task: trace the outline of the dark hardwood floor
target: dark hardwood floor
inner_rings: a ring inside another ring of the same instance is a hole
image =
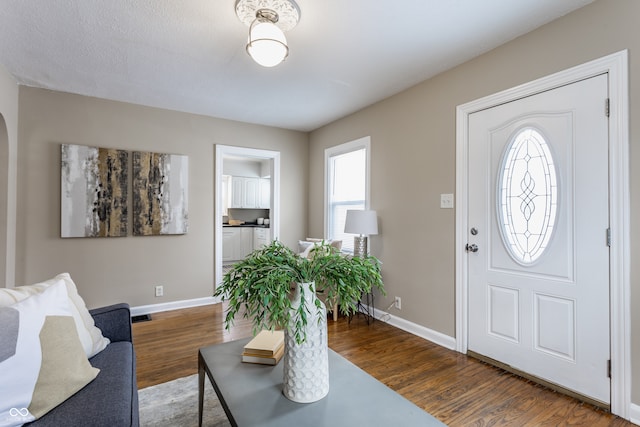
[[[474,359],[439,346],[377,320],[368,326],[363,316],[357,316],[350,323],[346,317],[328,321],[329,347],[449,426],[634,426],[628,422],[607,412],[546,388]],[[251,324],[239,318],[231,331],[225,331],[223,325],[223,306],[219,304],[154,314],[152,321],[135,323],[133,327],[134,343],[137,354],[138,386],[142,388],[197,373],[197,352],[199,348],[213,344],[251,336]]]

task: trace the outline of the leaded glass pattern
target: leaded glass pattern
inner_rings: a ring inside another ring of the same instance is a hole
[[[506,149],[501,171],[498,175],[498,213],[503,239],[512,257],[521,264],[530,264],[538,260],[545,250],[552,236],[556,222],[558,194],[557,176],[553,158],[547,142],[541,133],[533,128],[520,129]]]

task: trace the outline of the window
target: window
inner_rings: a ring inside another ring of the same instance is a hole
[[[502,235],[506,246],[514,259],[522,264],[532,264],[543,254],[552,236],[556,220],[558,191],[557,177],[552,155],[547,142],[542,134],[533,128],[525,128],[519,132],[507,147],[498,183],[498,212]]]
[[[369,205],[369,178],[369,166],[370,138],[366,137],[325,150],[325,175],[326,179],[325,188],[326,199],[325,228],[325,238],[335,240],[342,240],[342,249],[347,252],[353,252],[353,234],[344,234],[344,227],[347,209],[368,209]]]

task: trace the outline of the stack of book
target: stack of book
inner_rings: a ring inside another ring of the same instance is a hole
[[[260,364],[275,365],[280,361],[284,353],[284,331],[275,331],[263,330],[244,346],[242,357],[243,362]]]

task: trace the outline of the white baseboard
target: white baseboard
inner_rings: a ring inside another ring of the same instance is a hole
[[[175,310],[180,309],[200,306],[214,304],[220,302],[220,298],[208,297],[194,299],[177,301],[133,307],[130,308],[131,314],[133,316],[148,314],[159,312]]]
[[[382,310],[374,309],[374,317],[378,320],[383,321],[391,325],[439,345],[454,351],[456,347],[455,338],[446,335],[406,320],[383,311]]]
[[[637,405],[632,403],[630,406],[630,410],[629,419],[630,422],[636,425],[640,425],[640,405]]]

